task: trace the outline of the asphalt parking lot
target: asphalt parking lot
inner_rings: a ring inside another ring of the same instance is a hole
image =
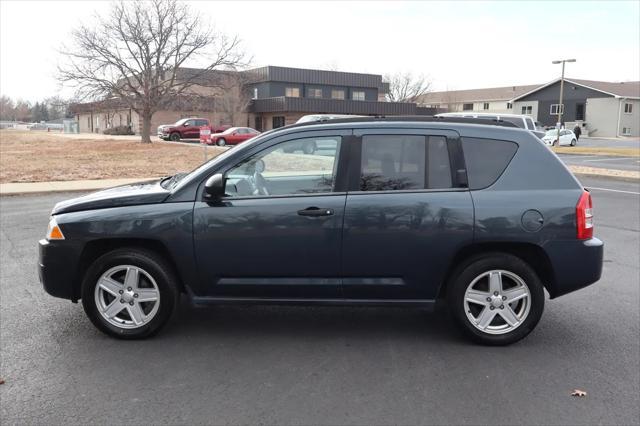
[[[640,171],[640,157],[627,157],[615,156],[595,155],[571,154],[558,154],[558,156],[565,164],[570,165],[620,170],[636,171]]]
[[[634,183],[584,178],[583,183],[593,191],[597,236],[606,242],[603,280],[595,285],[547,303],[539,328],[523,341],[509,347],[491,348],[470,344],[460,336],[441,310],[430,314],[407,308],[214,307],[193,309],[184,301],[173,319],[160,335],[147,341],[117,341],[98,332],[85,317],[81,306],[47,296],[38,282],[36,270],[37,240],[44,235],[51,206],[70,194],[0,198],[0,331],[1,355],[0,376],[7,382],[0,386],[1,424],[308,424],[638,424],[640,412],[640,186]],[[569,396],[574,388],[587,391],[586,399]]]

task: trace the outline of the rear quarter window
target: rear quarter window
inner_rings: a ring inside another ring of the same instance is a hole
[[[518,146],[516,143],[508,141],[478,138],[462,138],[462,144],[470,189],[480,189],[485,188],[493,184],[504,171],[516,153]]]

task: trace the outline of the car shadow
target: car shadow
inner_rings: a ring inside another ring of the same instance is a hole
[[[241,305],[219,305],[195,307],[183,299],[172,319],[157,337],[164,340],[187,336],[191,339],[205,337],[219,339],[244,337],[242,338],[272,337],[297,339],[303,334],[307,340],[317,340],[343,338],[380,339],[397,339],[404,338],[428,339],[434,342],[460,342],[462,338],[448,316],[446,310],[440,307],[431,312],[415,307],[297,306]]]

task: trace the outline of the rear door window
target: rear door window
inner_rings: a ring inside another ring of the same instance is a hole
[[[514,142],[499,140],[476,138],[462,138],[462,144],[470,189],[480,189],[485,188],[493,184],[504,171],[517,151],[518,145]]]
[[[368,135],[362,137],[362,148],[360,182],[360,191],[380,191],[433,189],[448,188],[452,187],[451,171],[446,138],[442,136],[393,135]]]

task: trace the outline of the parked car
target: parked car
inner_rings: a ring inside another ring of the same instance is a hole
[[[375,305],[433,308],[437,300],[446,300],[456,323],[471,339],[484,344],[505,345],[529,335],[542,316],[546,290],[553,299],[599,281],[602,272],[603,242],[595,238],[591,196],[560,160],[533,136],[510,123],[458,118],[361,118],[289,126],[265,133],[209,161],[193,171],[160,180],[113,188],[58,203],[53,209],[46,238],[39,242],[39,275],[45,290],[51,295],[76,301],[81,299],[85,312],[96,327],[109,335],[126,339],[147,337],[159,331],[175,309],[181,292],[196,304],[237,303]],[[287,153],[288,146],[319,139],[333,142],[333,153],[302,156]]]
[[[491,113],[487,113],[468,111],[466,112],[460,112],[444,113],[436,115],[436,117],[455,117],[472,118],[504,121],[512,123],[520,128],[529,130],[540,139],[544,136],[545,132],[538,128],[536,124],[530,116],[526,115],[511,114]]]
[[[559,141],[558,138],[558,129],[553,128],[555,129],[547,130],[543,138],[542,139],[545,144],[549,146],[575,146],[577,143],[577,139],[575,134],[571,130],[565,129],[561,129],[559,133]]]
[[[247,127],[231,127],[220,133],[216,133],[212,134],[210,140],[209,144],[214,144],[219,146],[234,145],[244,142],[260,134],[260,132],[254,129]]]
[[[209,119],[199,118],[184,118],[171,125],[162,125],[158,127],[157,134],[160,139],[166,140],[179,141],[182,139],[200,139],[200,127],[212,127],[212,132],[222,132],[229,128],[229,126],[211,126]]]

